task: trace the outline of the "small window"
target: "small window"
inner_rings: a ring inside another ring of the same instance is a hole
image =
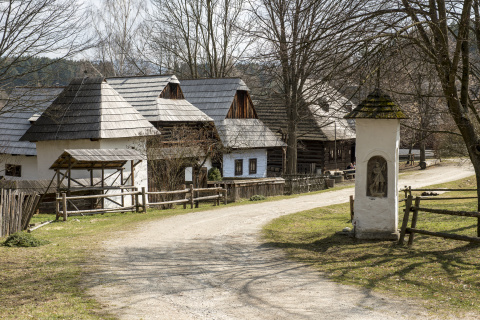
[[[5,175],[8,176],[21,177],[21,167],[20,165],[6,164],[5,167]]]
[[[253,159],[249,159],[249,174],[256,174],[257,172],[257,159],[255,158]]]
[[[240,176],[243,175],[243,159],[236,159],[235,162],[235,174],[236,176]]]

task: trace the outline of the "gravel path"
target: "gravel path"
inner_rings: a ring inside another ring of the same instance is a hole
[[[104,263],[87,285],[91,287],[90,293],[105,305],[105,309],[117,315],[121,319],[376,319],[427,318],[425,311],[405,300],[396,300],[367,290],[337,284],[324,278],[320,274],[301,264],[287,260],[281,250],[262,245],[258,235],[262,226],[274,218],[291,213],[348,201],[349,195],[353,194],[353,188],[277,201],[246,205],[187,214],[152,222],[133,231],[123,233],[105,243],[105,249],[100,260]],[[423,171],[415,171],[403,177],[398,185],[419,187],[465,177],[473,174],[473,169],[468,165],[459,166],[436,166]]]

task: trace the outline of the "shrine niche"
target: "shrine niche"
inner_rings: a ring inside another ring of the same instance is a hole
[[[376,197],[383,198],[387,197],[387,187],[388,183],[387,166],[387,161],[383,157],[379,156],[375,156],[370,158],[367,165],[367,197]]]

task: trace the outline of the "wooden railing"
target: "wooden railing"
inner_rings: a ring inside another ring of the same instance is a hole
[[[68,216],[88,215],[97,214],[102,214],[108,212],[126,212],[124,211],[146,212],[147,208],[162,205],[179,204],[183,204],[184,210],[189,203],[191,208],[198,207],[201,201],[213,200],[215,205],[220,205],[221,200],[227,205],[227,190],[220,187],[206,188],[193,188],[193,184],[189,187],[181,190],[153,192],[147,192],[145,187],[142,187],[141,191],[122,192],[118,193],[94,195],[69,196],[65,193],[57,194],[56,201],[56,220],[62,215],[65,222]],[[110,200],[118,206],[110,208],[97,208],[86,210],[78,210],[73,202],[74,200],[107,199],[113,197],[122,197],[121,205],[120,203]],[[172,195],[183,195],[183,199],[147,203],[147,195],[161,195],[165,196]],[[132,199],[131,205],[125,207],[123,198],[130,195]],[[200,194],[205,192],[214,193],[214,195],[200,196]],[[68,210],[69,205],[74,207],[77,210]]]
[[[456,211],[421,207],[421,201],[440,200],[477,199],[477,197],[470,196],[462,197],[440,197],[436,196],[418,197],[413,201],[412,191],[476,191],[476,189],[413,189],[409,188],[404,190],[406,195],[404,216],[400,234],[399,244],[403,244],[405,239],[405,235],[409,233],[408,243],[409,247],[413,244],[415,233],[457,240],[473,242],[480,242],[480,212]],[[426,230],[416,228],[419,212],[424,212],[437,214],[477,218],[477,237],[471,236],[461,235],[443,232],[437,232]],[[408,227],[410,212],[413,212],[410,227]]]

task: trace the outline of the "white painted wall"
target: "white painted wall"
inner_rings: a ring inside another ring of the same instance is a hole
[[[62,140],[40,141],[36,142],[38,175],[38,179],[53,179],[54,171],[49,169],[50,167],[66,149],[100,149],[100,141],[92,141],[88,139],[80,139],[78,140]],[[72,172],[72,177],[77,178],[89,178],[89,172],[81,170],[83,171],[78,171]]]
[[[38,179],[37,160],[37,156],[14,155],[2,154],[0,157],[0,176],[4,176],[5,180],[34,180]],[[5,175],[5,164],[21,165],[21,177],[14,177]]]
[[[185,181],[192,181],[193,177],[192,176],[192,171],[193,171],[192,167],[187,167],[185,170]],[[203,167],[207,167],[207,171],[211,169],[212,167],[212,163],[210,158],[207,158],[203,166]]]
[[[267,176],[267,149],[249,149],[247,150],[234,150],[233,152],[229,153],[223,155],[223,177],[252,178],[262,178]],[[235,159],[243,159],[243,175],[239,176],[235,176]],[[249,174],[249,159],[257,158],[257,174]]]
[[[370,239],[395,239],[398,235],[398,174],[399,164],[398,160],[399,152],[400,130],[400,120],[373,119],[356,119],[356,157],[357,163],[356,170],[354,216],[354,225],[357,238]],[[387,197],[383,198],[377,197],[367,197],[367,168],[368,160],[374,156],[381,156],[387,160],[387,175],[388,179],[387,188]]]

